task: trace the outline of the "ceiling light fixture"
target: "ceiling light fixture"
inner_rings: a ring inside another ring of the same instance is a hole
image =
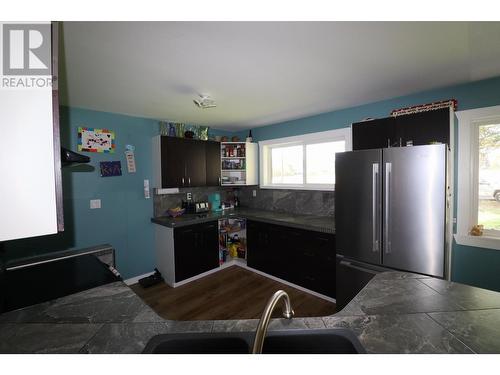
[[[215,100],[208,95],[201,95],[200,93],[199,98],[197,98],[193,99],[193,101],[197,107],[203,109],[212,108],[216,107],[216,103]]]

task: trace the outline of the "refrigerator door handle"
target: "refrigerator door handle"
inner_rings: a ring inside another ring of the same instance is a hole
[[[379,163],[373,163],[372,168],[372,244],[373,242],[372,251],[377,253],[379,250],[379,240],[377,230],[378,224],[377,226],[378,220],[377,210],[378,204],[378,185]]]
[[[385,186],[384,209],[384,250],[387,255],[391,252],[391,246],[389,226],[390,222],[390,201],[391,187],[391,183],[392,163],[386,161],[385,166]]]

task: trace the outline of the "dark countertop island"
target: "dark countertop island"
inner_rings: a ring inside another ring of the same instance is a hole
[[[323,216],[282,213],[271,211],[247,208],[237,208],[233,209],[229,209],[219,212],[209,212],[201,214],[185,214],[179,217],[175,218],[164,216],[150,219],[154,223],[168,227],[173,228],[191,225],[216,220],[223,218],[237,217],[242,218],[301,229],[316,231],[326,233],[335,233],[335,226],[333,216]]]
[[[352,329],[368,353],[500,353],[500,293],[414,274],[398,272],[388,272],[377,275],[342,311],[331,316],[312,318],[276,319],[271,322],[269,330],[344,328]],[[129,288],[122,281],[0,315],[0,353],[140,353],[152,336],[165,333],[253,331],[257,327],[258,320],[184,321],[164,320],[155,313]]]

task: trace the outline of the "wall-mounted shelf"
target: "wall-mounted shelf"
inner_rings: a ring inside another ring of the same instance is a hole
[[[258,180],[257,162],[258,154],[258,146],[256,143],[238,142],[221,142],[221,186],[235,186],[258,185]]]

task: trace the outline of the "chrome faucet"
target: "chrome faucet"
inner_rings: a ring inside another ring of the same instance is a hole
[[[287,293],[283,290],[279,290],[274,293],[267,303],[259,322],[256,331],[252,352],[252,354],[258,354],[262,353],[262,350],[264,341],[271,316],[276,306],[280,299],[284,298],[284,306],[282,314],[284,318],[288,319],[292,319],[294,312],[291,307],[290,299]]]

